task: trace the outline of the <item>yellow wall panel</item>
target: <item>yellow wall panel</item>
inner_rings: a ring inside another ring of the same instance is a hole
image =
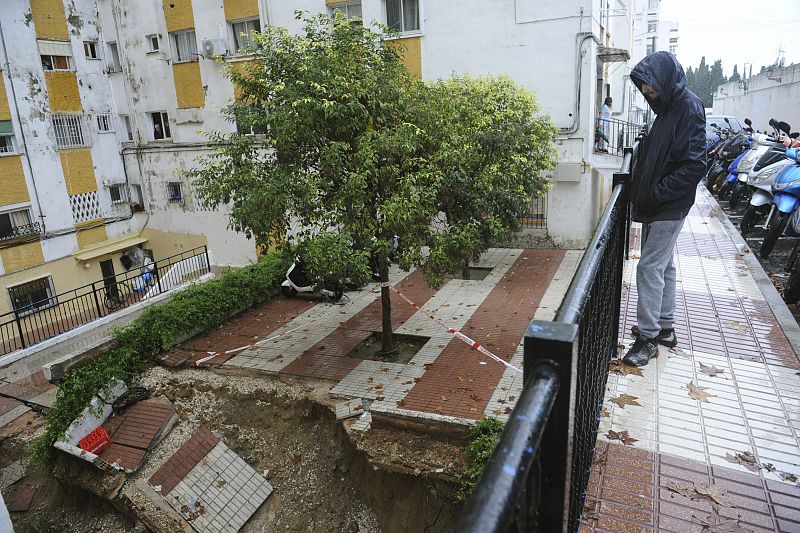
[[[238,61],[229,63],[231,70],[240,75],[247,75],[247,69],[253,64],[253,60],[248,60],[246,61]],[[242,91],[241,87],[235,84],[234,85],[234,96],[236,100],[240,99]]]
[[[2,182],[0,189],[0,206],[13,204],[30,201],[30,199],[24,176],[21,156],[6,156],[0,158],[0,179]]]
[[[254,18],[259,16],[258,0],[224,0],[224,8],[226,20],[235,20],[249,18]]]
[[[90,148],[66,150],[59,151],[60,158],[68,195],[72,195],[89,192],[97,190],[97,185]]]
[[[101,226],[95,228],[82,230],[77,233],[77,239],[79,248],[83,248],[104,241],[108,239],[105,226]]]
[[[186,251],[208,245],[208,240],[206,235],[186,233],[167,232],[149,228],[145,228],[140,234],[149,240],[142,247],[152,249],[156,260],[162,259]]]
[[[0,249],[0,256],[2,259],[4,268],[6,273],[10,273],[35,266],[43,263],[44,259],[41,244],[39,241]]]
[[[194,28],[193,10],[191,0],[163,0],[163,8],[168,32],[172,32]]]
[[[0,120],[11,120],[10,106],[5,86],[5,76],[0,74]]]
[[[394,41],[389,42],[395,42],[403,48],[403,61],[408,71],[414,76],[420,79],[422,78],[422,62],[421,41],[421,37],[411,37],[409,38],[398,39]]]
[[[181,63],[173,64],[173,75],[178,105],[179,109],[204,107],[204,93],[199,62],[195,61],[193,62]]]
[[[51,111],[56,112],[81,112],[82,108],[81,103],[76,74],[74,72],[56,71],[49,71],[45,73],[45,79],[47,88]]]
[[[68,30],[62,0],[29,0],[31,9],[34,26],[37,38],[67,41],[69,40]]]

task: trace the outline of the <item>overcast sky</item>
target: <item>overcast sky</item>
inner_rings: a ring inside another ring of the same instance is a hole
[[[686,70],[690,66],[697,68],[702,56],[706,56],[706,62],[712,64],[714,60],[721,59],[725,75],[730,76],[734,64],[738,64],[740,74],[744,63],[753,64],[753,74],[757,73],[763,65],[770,65],[775,61],[779,46],[785,50],[786,65],[800,62],[800,1],[794,0],[713,0],[661,0],[660,21],[675,21],[679,23],[679,37],[677,57]]]

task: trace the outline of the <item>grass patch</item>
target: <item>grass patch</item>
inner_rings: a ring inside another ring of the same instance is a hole
[[[235,313],[267,301],[274,293],[283,280],[290,261],[288,257],[279,253],[273,253],[262,257],[257,263],[223,273],[221,277],[191,286],[177,293],[169,300],[149,307],[130,325],[113,333],[115,343],[110,352],[83,365],[70,369],[59,384],[58,393],[54,404],[45,417],[45,432],[31,443],[28,451],[34,459],[44,462],[52,458],[52,444],[64,435],[66,430],[100,391],[106,392],[111,383],[120,378],[129,386],[136,381],[152,357],[169,348],[182,338],[199,330],[208,331],[221,325]]]
[[[477,483],[484,471],[485,467],[495,448],[505,424],[496,418],[488,417],[480,420],[470,430],[467,437],[468,441],[465,450],[465,454],[467,462],[467,467],[461,478],[461,486],[458,493],[459,500],[466,501],[471,495]]]

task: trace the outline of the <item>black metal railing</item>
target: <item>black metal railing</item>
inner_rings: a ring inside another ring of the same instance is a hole
[[[631,166],[636,149],[627,148],[621,171],[614,176],[613,192],[554,321],[533,321],[524,338],[524,384],[523,391],[459,523],[458,532],[489,533],[539,531],[548,532],[578,532],[592,463],[608,372],[608,366],[617,349],[623,269],[630,222],[629,195]]]
[[[10,240],[34,235],[38,235],[42,233],[41,225],[38,221],[34,223],[12,227],[12,228],[0,232],[0,241]]]
[[[0,316],[0,356],[40,342],[107,315],[198,278],[211,271],[206,246],[185,251],[178,254],[133,268],[129,271],[55,295],[49,278],[42,278],[23,285],[7,288],[14,310]]]
[[[613,119],[605,120],[598,118],[596,121],[594,151],[598,153],[608,153],[613,155],[624,156],[625,147],[632,146],[641,133],[645,126],[640,124]]]
[[[521,220],[521,226],[526,229],[537,228],[547,228],[547,201],[548,199],[546,191],[540,195],[532,197],[527,207],[527,211]]]

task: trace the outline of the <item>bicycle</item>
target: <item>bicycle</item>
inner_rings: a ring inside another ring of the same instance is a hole
[[[104,306],[110,311],[115,311],[127,306],[130,302],[130,297],[133,292],[129,280],[124,280],[126,281],[115,282],[105,287]]]

